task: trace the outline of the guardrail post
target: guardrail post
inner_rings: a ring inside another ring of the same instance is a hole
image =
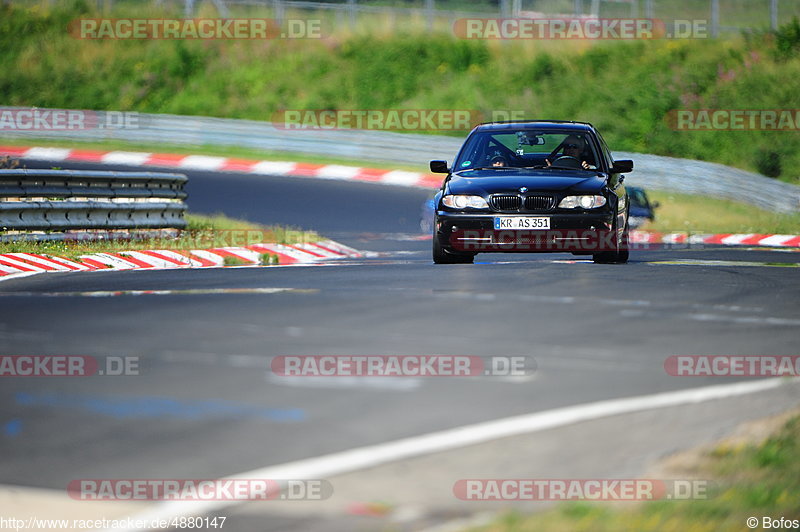
[[[770,12],[771,30],[778,30],[778,0],[770,0]]]
[[[511,16],[510,0],[501,0],[499,6],[500,10],[499,14],[501,18],[507,18]]]
[[[348,8],[348,18],[350,29],[354,31],[356,24],[356,0],[348,0],[347,4]]]
[[[719,0],[711,0],[711,33],[712,37],[718,37],[719,33],[720,22],[719,17]]]
[[[429,32],[433,30],[434,14],[434,0],[426,0],[425,5],[426,28]]]
[[[225,0],[211,0],[217,9],[221,17],[228,18],[229,14],[229,11],[224,1]]]

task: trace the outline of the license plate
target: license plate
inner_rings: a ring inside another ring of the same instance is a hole
[[[512,216],[500,216],[494,218],[494,230],[538,230],[536,229],[546,230],[550,229],[550,217],[534,217]]]

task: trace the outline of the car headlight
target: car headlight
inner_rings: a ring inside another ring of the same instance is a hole
[[[442,203],[449,208],[460,209],[470,208],[477,209],[484,209],[488,208],[488,204],[484,198],[480,196],[468,195],[445,195],[442,199]]]
[[[577,208],[590,209],[600,207],[606,204],[606,197],[599,195],[581,195],[579,196],[568,196],[562,199],[559,204],[559,208]]]

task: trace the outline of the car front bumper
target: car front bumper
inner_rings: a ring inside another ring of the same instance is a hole
[[[448,211],[437,211],[435,228],[438,240],[445,249],[454,253],[477,252],[556,252],[591,253],[618,250],[617,235],[613,228],[614,214],[607,211],[596,213],[509,214],[505,213],[456,213]],[[494,229],[494,219],[498,216],[532,216],[549,218],[549,229],[522,230],[504,229]]]

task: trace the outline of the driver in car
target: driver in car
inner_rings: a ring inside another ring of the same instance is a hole
[[[501,155],[497,155],[491,159],[491,165],[494,167],[504,167],[508,166],[507,163],[506,159],[502,156]]]
[[[579,161],[584,169],[591,170],[597,168],[591,164],[583,157],[586,147],[584,139],[575,135],[568,135],[562,143],[563,150],[561,157],[571,157]],[[547,167],[551,166],[553,164],[546,158]]]

